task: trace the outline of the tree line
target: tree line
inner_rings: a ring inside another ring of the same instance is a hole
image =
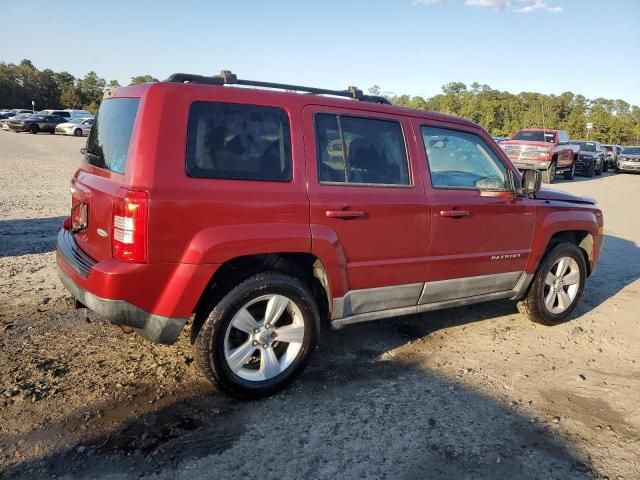
[[[516,94],[496,90],[487,85],[473,83],[469,86],[458,81],[443,85],[441,93],[429,98],[405,95],[386,95],[391,102],[398,105],[456,115],[471,119],[483,126],[494,136],[510,136],[519,129],[529,127],[567,130],[572,139],[589,138],[605,143],[640,144],[640,107],[631,105],[620,99],[613,100],[604,98],[588,99],[582,95],[566,92],[558,96],[527,92]],[[18,64],[0,62],[0,108],[30,108],[33,100],[36,110],[51,108],[87,109],[95,113],[100,103],[105,88],[120,86],[116,80],[107,81],[92,70],[80,79],[65,71],[55,72],[50,69],[38,70],[30,60],[24,59]],[[131,76],[130,85],[158,80],[150,75]],[[381,95],[380,87],[375,85],[368,89],[371,94]],[[593,129],[587,130],[587,124],[592,124]]]
[[[615,143],[625,145],[640,144],[640,108],[619,99],[614,100],[602,98],[588,99],[582,95],[566,92],[558,96],[527,92],[516,94],[496,90],[487,85],[473,83],[469,86],[460,82],[453,82],[442,86],[442,93],[426,99],[420,96],[396,95],[386,96],[393,104],[455,115],[470,119],[482,125],[494,136],[510,136],[522,128],[542,128],[566,130],[572,139],[591,139],[604,143]],[[373,94],[380,94],[380,87],[375,85],[368,90]],[[591,124],[592,129],[587,129],[587,124]]]
[[[114,80],[107,81],[92,70],[82,78],[78,78],[66,71],[56,72],[50,69],[38,70],[29,59],[24,59],[18,64],[0,62],[0,107],[7,108],[32,108],[32,100],[36,110],[68,108],[73,109],[85,109],[95,113],[101,101],[105,88],[120,86],[118,81]],[[158,80],[150,75],[142,75],[131,78],[131,85]]]

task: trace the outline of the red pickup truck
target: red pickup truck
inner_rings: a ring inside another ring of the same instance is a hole
[[[505,152],[515,166],[520,170],[531,169],[541,170],[543,174],[543,182],[552,184],[557,173],[563,173],[565,179],[571,180],[575,174],[575,167],[579,152],[579,146],[571,143],[567,132],[562,130],[530,129],[521,129],[510,140],[501,142],[500,146]]]
[[[227,391],[242,397],[266,396],[285,386],[301,371],[315,347],[322,324],[335,327],[499,299],[514,299],[529,319],[549,326],[567,320],[575,309],[600,254],[603,238],[603,214],[593,199],[540,189],[541,172],[527,169],[522,176],[484,129],[472,121],[431,112],[398,107],[353,88],[342,91],[308,88],[309,95],[276,90],[303,90],[307,87],[240,80],[228,72],[216,77],[176,74],[167,81],[114,89],[105,95],[84,149],[84,160],[71,181],[71,214],[58,236],[57,259],[59,278],[76,300],[112,322],[155,342],[173,343],[188,324],[197,363],[208,378]],[[236,88],[236,84],[270,88]]]

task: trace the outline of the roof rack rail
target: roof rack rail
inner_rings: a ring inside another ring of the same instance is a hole
[[[354,86],[349,86],[347,90],[333,90],[296,85],[249,80],[238,79],[236,75],[227,70],[223,70],[219,75],[209,76],[181,73],[175,73],[169,76],[165,81],[167,82],[190,83],[195,83],[220,86],[227,85],[239,85],[250,86],[297,91],[323,95],[329,95],[350,98],[361,101],[371,102],[381,104],[390,104],[389,100],[382,96],[366,95],[359,89]]]

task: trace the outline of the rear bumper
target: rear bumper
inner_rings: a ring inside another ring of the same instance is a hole
[[[77,244],[73,235],[69,231],[62,229],[58,235],[57,254],[58,275],[65,288],[80,302],[103,317],[115,324],[134,328],[141,336],[155,342],[164,343],[173,343],[196,307],[200,298],[218,265],[168,264],[139,264],[122,262],[112,258],[97,262],[86,254]]]
[[[62,283],[75,299],[102,317],[117,325],[134,328],[143,338],[158,343],[171,344],[176,341],[186,322],[187,318],[173,318],[152,314],[125,301],[119,300],[104,299],[95,295],[76,284],[63,270],[58,263],[58,275]]]

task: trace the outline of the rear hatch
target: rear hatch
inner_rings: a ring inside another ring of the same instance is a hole
[[[71,220],[75,239],[81,249],[97,261],[112,258],[112,229],[114,200],[125,185],[125,168],[127,164],[130,142],[140,98],[105,98],[100,107],[83,151],[85,160],[71,182],[72,205]]]

